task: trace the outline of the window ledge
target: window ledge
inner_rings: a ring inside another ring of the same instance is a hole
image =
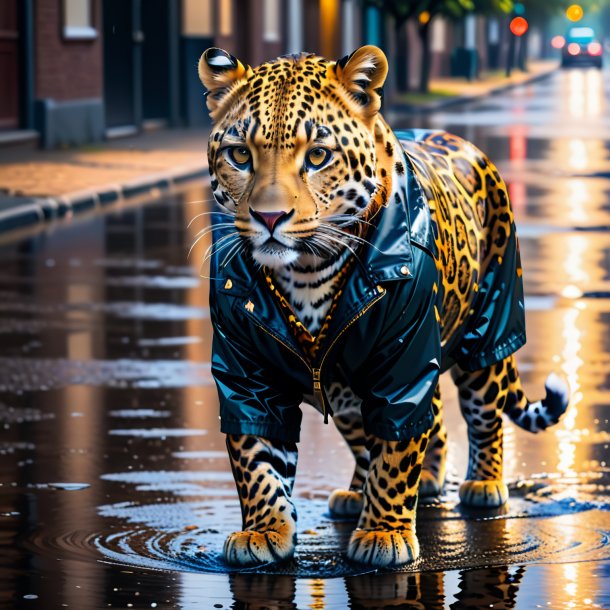
[[[95,40],[98,36],[98,32],[95,28],[86,26],[64,26],[63,31],[63,35],[64,39],[71,40]]]

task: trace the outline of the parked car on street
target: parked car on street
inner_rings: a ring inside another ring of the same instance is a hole
[[[567,33],[562,50],[562,67],[580,66],[591,65],[601,69],[603,64],[603,46],[600,40],[598,40],[593,29],[589,27],[573,27]]]

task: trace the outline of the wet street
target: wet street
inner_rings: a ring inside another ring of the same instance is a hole
[[[492,157],[508,184],[520,236],[526,294],[528,344],[517,354],[521,374],[530,398],[540,398],[547,373],[554,370],[567,376],[574,396],[568,413],[557,426],[535,437],[505,421],[506,474],[512,493],[507,509],[496,513],[461,510],[456,490],[467,466],[466,434],[450,379],[443,379],[446,417],[450,438],[450,477],[441,502],[420,507],[418,525],[423,557],[403,572],[373,574],[346,561],[344,553],[352,524],[332,521],[324,509],[329,492],[349,483],[352,460],[338,433],[312,409],[305,408],[296,495],[299,512],[299,545],[295,562],[255,573],[228,571],[219,558],[225,535],[241,526],[238,501],[218,424],[216,391],[210,373],[211,331],[208,308],[207,237],[188,250],[207,221],[211,195],[208,183],[194,184],[175,195],[122,210],[61,222],[35,234],[3,239],[0,251],[0,608],[118,608],[353,609],[376,608],[461,609],[610,608],[610,117],[610,73],[587,69],[558,72],[548,79],[469,105],[455,106],[422,119],[389,118],[394,127],[442,127],[473,141]]]

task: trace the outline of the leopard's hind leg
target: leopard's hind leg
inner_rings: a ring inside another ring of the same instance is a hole
[[[440,388],[440,383],[436,388],[432,402],[432,406],[434,417],[429,443],[423,463],[419,489],[419,494],[420,498],[430,498],[440,495],[445,480],[446,468],[447,440],[447,432],[443,420],[442,404]]]
[[[459,493],[462,504],[473,507],[485,507],[489,508],[502,506],[508,500],[508,489],[503,480],[503,438],[502,415],[508,393],[508,381],[505,362],[501,361],[491,366],[477,371],[466,371],[455,365],[451,371],[453,379],[458,387],[460,409],[467,424],[469,445],[469,457],[466,479],[460,487]]]
[[[227,435],[227,447],[241,505],[243,529],[230,535],[224,543],[224,558],[230,564],[245,567],[275,562],[289,558],[293,555],[296,543],[296,511],[291,499],[297,463],[297,447],[295,443],[286,442],[249,435]]]
[[[363,507],[363,488],[369,467],[369,452],[361,414],[361,401],[350,388],[334,382],[328,389],[327,394],[334,412],[333,421],[353,454],[355,461],[355,470],[348,490],[340,489],[334,490],[329,497],[329,510],[333,516],[347,518],[358,518]]]

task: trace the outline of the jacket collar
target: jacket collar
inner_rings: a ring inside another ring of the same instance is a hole
[[[383,282],[412,279],[412,241],[429,250],[431,254],[435,253],[429,210],[415,176],[411,162],[405,154],[406,171],[401,181],[396,180],[387,203],[383,205],[371,221],[376,227],[367,237],[371,245],[365,246],[360,257],[361,265],[373,285]],[[250,294],[254,288],[257,274],[250,259],[246,257],[234,257],[226,268],[219,268],[223,253],[211,256],[211,280],[218,282],[218,291],[237,296],[244,296]],[[215,241],[228,233],[227,229],[214,229],[213,234]],[[212,215],[212,224],[224,222],[222,215]]]

